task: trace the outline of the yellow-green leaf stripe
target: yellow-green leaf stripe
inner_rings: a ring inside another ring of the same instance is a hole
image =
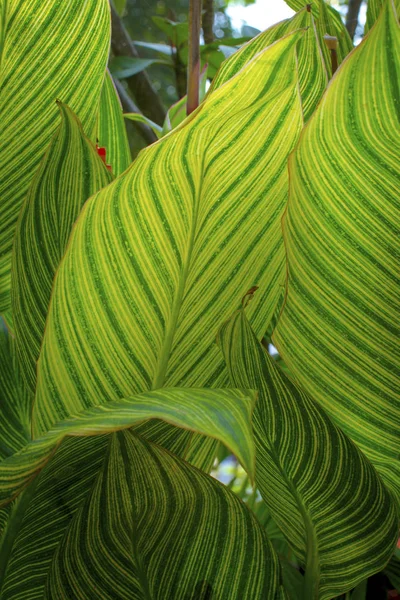
[[[253,303],[251,319],[258,333],[264,332],[281,296],[285,277],[284,252],[280,222],[288,192],[287,157],[299,136],[302,124],[294,46],[300,34],[295,32],[256,56],[240,73],[214,92],[185,124],[145,150],[125,173],[87,202],[76,224],[65,256],[56,277],[38,369],[38,383],[33,415],[35,437],[49,429],[54,423],[88,407],[165,386],[205,387],[222,385],[226,380],[222,358],[214,342],[218,327],[237,306],[237,300],[253,285],[259,285],[259,299]]]
[[[391,497],[370,462],[344,433],[332,422],[323,409],[296,385],[281,371],[256,338],[242,310],[237,313],[224,326],[219,335],[219,342],[229,369],[232,384],[254,388],[259,392],[253,420],[256,449],[256,483],[274,519],[285,535],[305,569],[303,600],[329,600],[355,587],[359,582],[383,568],[391,556],[398,534],[397,512]]]
[[[376,25],[338,71],[317,111],[306,128],[290,161],[290,197],[284,225],[288,262],[288,285],[286,305],[273,338],[290,370],[303,386],[329,413],[335,421],[363,450],[392,487],[400,491],[400,419],[399,272],[399,171],[400,141],[399,130],[400,32],[393,5],[389,2]]]
[[[40,161],[58,125],[56,99],[68,104],[80,118],[89,136],[93,136],[99,100],[109,49],[110,27],[109,5],[108,0],[70,0],[64,3],[57,0],[10,0],[2,3],[4,11],[4,38],[1,53],[0,76],[0,198],[0,313],[10,308],[10,278],[12,243],[19,211]]]

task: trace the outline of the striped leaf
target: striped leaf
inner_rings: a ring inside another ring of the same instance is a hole
[[[30,438],[30,397],[26,392],[21,384],[18,371],[15,353],[15,344],[13,338],[9,335],[1,318],[0,319],[0,461],[12,455],[25,445]]]
[[[326,66],[323,56],[313,17],[305,6],[300,12],[290,19],[285,20],[271,27],[243,46],[223,63],[212,83],[211,90],[216,89],[222,85],[238,72],[255,56],[271,44],[286,35],[301,28],[308,28],[297,44],[297,49],[300,91],[302,99],[304,118],[306,122],[311,115],[320,99],[328,82],[327,65],[330,70],[330,59]]]
[[[305,570],[303,599],[308,600],[328,600],[351,589],[365,578],[383,568],[391,555],[398,535],[398,523],[395,505],[370,462],[344,433],[331,421],[322,408],[296,385],[281,371],[256,338],[242,310],[238,312],[223,327],[219,335],[219,342],[228,367],[232,384],[256,388],[259,394],[254,413],[253,423],[256,446],[256,483],[274,519],[287,538]]]
[[[19,361],[21,366],[21,372],[28,387],[34,395],[36,384],[36,366],[41,346],[54,276],[66,248],[72,227],[78,216],[85,201],[92,195],[111,181],[111,176],[102,160],[97,153],[95,147],[85,135],[79,121],[66,105],[58,103],[61,115],[61,125],[54,136],[31,186],[21,211],[16,230],[12,269],[12,306]]]
[[[222,385],[226,380],[222,359],[215,344],[215,337],[219,324],[238,306],[235,299],[256,283],[260,287],[259,300],[253,303],[252,322],[259,333],[264,332],[280,299],[285,275],[283,246],[280,221],[286,200],[288,180],[286,159],[298,137],[302,124],[295,57],[295,44],[300,34],[293,34],[258,55],[239,74],[213,93],[186,124],[144,150],[126,173],[86,203],[72,235],[68,249],[57,275],[39,364],[38,385],[33,417],[35,437],[47,430],[57,421],[88,407],[165,386],[205,387]]]
[[[385,0],[368,0],[367,7],[367,11],[365,29],[364,34],[368,32],[378,19],[382,9],[385,4]],[[394,4],[397,10],[397,15],[400,15],[400,0],[394,0]]]
[[[2,600],[48,598],[55,600],[69,598],[99,598],[112,600],[155,599],[186,600],[210,597],[235,599],[252,598],[276,600],[280,583],[280,571],[277,557],[264,532],[252,514],[236,496],[215,480],[195,469],[163,449],[127,432],[113,435],[67,441],[39,477],[37,488],[15,539],[2,591]]]
[[[400,437],[399,368],[400,360],[398,311],[399,307],[399,227],[398,218],[399,150],[398,122],[400,59],[400,39],[398,25],[391,3],[387,5],[377,25],[343,65],[332,82],[320,106],[304,131],[299,144],[290,161],[291,184],[290,199],[284,227],[288,260],[288,289],[285,307],[273,338],[291,372],[308,392],[326,409],[338,425],[355,441],[371,460],[388,483],[399,490],[399,463]]]
[[[161,419],[176,426],[190,429],[223,442],[238,458],[254,479],[254,453],[251,423],[251,417],[256,393],[237,390],[182,388],[165,389],[145,392],[134,397],[112,402],[89,409],[57,424],[44,435],[27,444],[19,451],[0,462],[0,505],[5,503],[18,494],[43,467],[66,436],[87,436],[98,435],[130,427],[137,423],[151,419]]]
[[[323,36],[326,34],[336,37],[338,41],[338,46],[337,53],[338,63],[339,65],[342,61],[353,48],[353,43],[343,22],[340,13],[336,10],[325,0],[318,0],[308,4],[306,0],[286,0],[286,2],[294,11],[301,11],[305,6],[310,7],[313,15],[316,21],[316,26],[320,43],[327,65],[329,76],[331,76],[331,61],[329,52],[323,41]]]
[[[12,243],[18,214],[34,175],[58,124],[56,98],[66,103],[77,113],[90,137],[94,134],[97,107],[107,61],[110,33],[110,24],[108,0],[71,0],[67,2],[34,0],[2,2],[5,33],[1,53],[0,91],[0,152],[0,313],[10,308],[10,279]]]
[[[132,161],[123,115],[121,103],[110,74],[107,69],[102,90],[98,115],[97,130],[98,145],[106,148],[106,157],[107,163],[111,165],[112,172],[116,177],[127,169]]]

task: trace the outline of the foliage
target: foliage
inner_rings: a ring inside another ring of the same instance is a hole
[[[355,50],[337,13],[321,0],[311,6],[289,0],[298,13],[250,40],[233,38],[202,47],[201,105],[186,119],[186,96],[169,108],[163,127],[135,111],[124,115],[107,66],[110,39],[109,2],[2,1],[1,10],[2,207],[0,370],[0,600],[38,599],[297,600],[365,599],[377,577],[385,591],[399,585],[398,531],[399,499],[398,296],[398,128],[400,36],[395,3],[370,1],[367,37]],[[130,79],[150,67],[171,68],[187,63],[187,28],[184,20],[161,14],[152,21],[167,37],[167,44],[145,40],[150,57],[111,57],[109,67],[114,76]],[[158,139],[131,162],[124,118],[155,130]],[[215,477],[227,456],[237,464],[231,479],[222,484]],[[337,72],[323,37],[328,34],[337,38]],[[265,349],[272,338],[280,353],[274,360]],[[117,2],[116,11],[125,15],[125,2]]]

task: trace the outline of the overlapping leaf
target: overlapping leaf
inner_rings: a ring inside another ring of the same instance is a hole
[[[350,439],[345,436],[320,407],[282,372],[257,340],[242,310],[237,313],[224,326],[219,335],[219,342],[229,369],[232,384],[252,387],[259,391],[253,421],[256,446],[256,483],[275,520],[302,562],[305,570],[304,599],[328,600],[351,589],[366,577],[382,569],[390,558],[398,533],[397,512],[391,498],[371,464]]]
[[[399,238],[399,115],[400,35],[393,5],[388,3],[378,23],[342,67],[332,82],[319,108],[305,130],[290,163],[291,185],[290,199],[284,227],[289,269],[287,301],[274,338],[285,361],[296,378],[370,458],[388,483],[399,490],[400,412],[399,383]]]
[[[306,122],[314,110],[323,93],[328,81],[327,68],[330,64],[326,66],[321,49],[320,42],[317,33],[313,16],[305,6],[300,12],[290,19],[285,20],[271,27],[246,44],[242,48],[223,63],[212,83],[211,89],[215,89],[227,81],[234,75],[258,53],[274,42],[291,32],[302,28],[306,28],[305,34],[299,40],[297,46],[300,91],[302,99],[304,118]]]
[[[111,181],[111,177],[94,146],[84,134],[81,124],[67,106],[59,103],[61,115],[61,124],[50,145],[31,186],[18,221],[14,245],[12,272],[12,305],[19,360],[23,377],[34,395],[36,384],[36,366],[41,346],[54,276],[67,245],[71,230],[86,200],[92,195]]]
[[[367,33],[375,23],[377,21],[381,11],[387,0],[368,0],[367,7],[367,12],[365,28],[365,33]],[[397,10],[397,15],[400,15],[400,0],[394,0],[394,4]]]
[[[278,559],[261,528],[252,514],[236,496],[212,478],[189,466],[163,449],[133,435],[128,431],[110,436],[67,441],[40,476],[33,500],[26,511],[14,545],[2,591],[2,600],[44,598],[59,599],[69,597],[129,600],[146,598],[178,600],[211,597],[239,600],[246,598],[276,599],[280,583]]]
[[[16,452],[27,443],[30,438],[30,397],[25,390],[20,381],[16,362],[14,341],[8,333],[1,318],[0,321],[0,460],[4,459]]]
[[[25,0],[21,2],[14,0],[2,3],[4,34],[1,56],[0,91],[0,145],[1,149],[0,162],[0,312],[6,311],[10,306],[10,279],[12,243],[18,214],[36,169],[57,127],[57,108],[55,102],[57,98],[66,103],[76,112],[90,136],[94,134],[96,114],[108,53],[110,29],[108,0],[72,0],[66,3],[55,0]]]
[[[145,392],[136,396],[91,408],[57,424],[44,435],[27,444],[20,450],[0,462],[0,505],[17,495],[44,466],[61,442],[67,436],[90,436],[120,430],[150,419],[161,419],[176,426],[186,428],[222,441],[239,459],[252,477],[254,477],[254,453],[251,424],[251,417],[256,393],[227,389],[165,388],[161,390]]]
[[[130,151],[121,105],[118,95],[109,72],[107,70],[102,90],[98,115],[97,130],[98,145],[106,148],[106,162],[111,166],[112,172],[116,177],[127,169],[132,161]]]
[[[251,320],[259,334],[265,330],[280,298],[285,274],[280,220],[287,196],[287,156],[297,140],[302,124],[295,55],[298,33],[289,36],[260,54],[235,77],[213,93],[186,124],[145,150],[126,173],[86,203],[71,238],[69,247],[56,278],[39,366],[38,387],[33,415],[35,436],[50,428],[55,422],[88,407],[163,386],[217,386],[226,380],[222,359],[215,345],[215,333],[223,319],[237,307],[236,301],[253,283],[260,286],[259,300],[253,303]]]

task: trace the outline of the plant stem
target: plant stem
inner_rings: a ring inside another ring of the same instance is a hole
[[[187,113],[188,115],[196,109],[199,103],[199,89],[200,67],[200,40],[201,18],[201,0],[190,0],[189,15],[189,28],[188,51],[188,73],[187,104]]]
[[[214,0],[203,0],[203,11],[202,24],[204,39],[205,44],[211,44],[214,40],[213,28],[214,20],[214,5],[213,7]]]
[[[352,40],[353,40],[358,23],[359,13],[362,2],[362,0],[349,0],[347,13],[346,18],[346,27]]]

